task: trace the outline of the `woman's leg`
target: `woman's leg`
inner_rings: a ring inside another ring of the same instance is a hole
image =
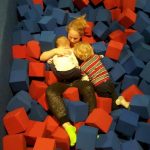
[[[81,100],[82,98],[84,102],[88,104],[89,108],[89,112],[91,112],[96,106],[96,98],[94,88],[91,82],[87,81],[77,80],[76,82],[75,80],[72,84],[72,86],[77,87],[79,91],[80,96]]]

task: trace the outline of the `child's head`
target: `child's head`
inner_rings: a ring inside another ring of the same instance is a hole
[[[81,60],[85,61],[94,54],[92,46],[88,43],[86,42],[80,42],[76,44],[74,48],[74,52],[76,56],[77,57]]]
[[[61,36],[57,38],[55,43],[56,45],[56,47],[70,47],[70,43],[68,39],[66,38],[68,37],[63,36]]]

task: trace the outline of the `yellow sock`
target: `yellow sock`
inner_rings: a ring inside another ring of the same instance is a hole
[[[75,145],[77,138],[76,132],[76,128],[73,126],[68,122],[66,123],[64,123],[63,126],[67,133],[70,139],[70,145],[73,146]]]

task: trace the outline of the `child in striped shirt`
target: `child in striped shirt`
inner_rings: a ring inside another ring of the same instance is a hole
[[[88,76],[90,81],[93,83],[95,90],[98,95],[99,96],[103,97],[107,97],[112,98],[113,102],[113,109],[117,108],[115,101],[116,101],[118,97],[118,99],[118,101],[124,97],[120,96],[119,97],[117,95],[115,91],[115,87],[111,80],[107,70],[106,69],[101,60],[103,58],[102,55],[100,55],[94,54],[94,52],[92,46],[88,43],[84,42],[80,42],[76,44],[74,48],[74,52],[77,58],[78,58],[83,61],[81,65],[80,66],[81,72],[84,78],[84,75],[86,75]]]

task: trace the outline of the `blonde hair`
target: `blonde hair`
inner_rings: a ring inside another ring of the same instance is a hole
[[[86,42],[80,42],[76,44],[75,43],[74,51],[75,55],[80,59],[84,61],[85,61],[91,56],[94,54],[92,46],[88,43]]]
[[[70,32],[68,31],[72,29],[76,31],[80,34],[80,36],[84,35],[84,31],[87,25],[87,22],[85,18],[87,16],[85,15],[78,17],[70,22],[67,27],[67,32]]]
[[[70,43],[68,39],[66,39],[68,38],[64,36],[60,36],[56,39],[55,43],[56,47],[63,46],[70,46]]]

